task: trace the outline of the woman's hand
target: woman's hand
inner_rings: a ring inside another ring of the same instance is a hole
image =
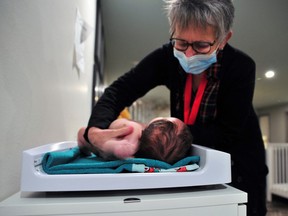
[[[91,145],[85,140],[84,135],[86,128],[87,127],[83,127],[79,129],[77,136],[77,140],[78,146],[81,152],[87,155],[91,155]]]

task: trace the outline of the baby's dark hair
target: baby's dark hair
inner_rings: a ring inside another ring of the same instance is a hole
[[[191,148],[193,138],[191,133],[189,129],[185,124],[182,128],[178,128],[177,124],[168,120],[164,119],[160,119],[155,121],[151,123],[143,130],[142,135],[139,142],[139,148],[135,156],[137,157],[154,159],[164,161],[170,164],[173,164],[183,158],[189,155]]]

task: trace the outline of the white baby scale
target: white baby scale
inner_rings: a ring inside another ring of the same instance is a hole
[[[195,171],[190,172],[166,173],[128,173],[106,174],[75,174],[49,175],[43,172],[41,162],[44,154],[48,152],[68,150],[69,149],[77,146],[76,141],[64,141],[66,142],[53,143],[30,149],[23,152],[21,183],[21,192],[42,192],[65,191],[98,191],[121,190],[149,189],[160,188],[171,188],[195,186],[209,185],[231,183],[231,169],[230,154],[194,144],[192,146],[192,155],[196,155],[200,156],[200,168]]]

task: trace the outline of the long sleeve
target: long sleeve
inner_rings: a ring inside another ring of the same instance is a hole
[[[143,96],[149,91],[155,87],[159,85],[166,85],[169,89],[169,82],[171,82],[170,74],[174,74],[170,66],[175,59],[172,53],[172,45],[167,44],[162,47],[156,50],[148,55],[135,67],[112,83],[105,91],[103,95],[97,103],[93,109],[91,116],[89,120],[88,127],[98,127],[103,129],[108,127],[113,120],[116,119],[120,112],[126,107],[130,106],[134,101]]]

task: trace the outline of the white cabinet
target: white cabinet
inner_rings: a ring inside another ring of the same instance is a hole
[[[167,216],[177,216],[178,214],[182,216],[190,215],[197,216],[246,216],[246,210],[247,194],[230,186],[224,185],[215,185],[213,186],[208,186],[164,189],[113,191],[89,192],[71,192],[29,193],[17,193],[9,198],[0,203],[0,215],[10,216],[11,215],[32,216],[36,215],[40,216],[49,215],[74,215],[87,215],[106,216],[110,215],[117,216],[144,216],[148,215]]]

